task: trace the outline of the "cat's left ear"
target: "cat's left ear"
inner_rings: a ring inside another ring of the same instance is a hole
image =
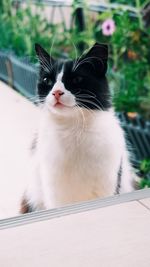
[[[97,74],[100,75],[105,75],[107,70],[108,51],[108,45],[105,44],[95,43],[93,47],[85,54],[84,59],[92,63],[94,67]]]
[[[49,65],[54,64],[55,60],[51,57],[43,47],[40,47],[42,46],[36,43],[35,46],[35,50],[39,60],[40,64],[42,68],[46,68],[47,67],[48,69]]]

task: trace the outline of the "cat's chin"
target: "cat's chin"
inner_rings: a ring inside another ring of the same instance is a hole
[[[61,116],[68,116],[72,114],[73,112],[74,114],[74,106],[67,106],[63,104],[59,103],[56,104],[52,106],[49,106],[48,110],[53,114],[55,114]]]
[[[63,104],[58,102],[58,103],[55,104],[54,107],[60,109],[64,109],[62,108],[67,107]]]

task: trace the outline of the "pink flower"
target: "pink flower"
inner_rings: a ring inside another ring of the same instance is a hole
[[[102,31],[103,35],[109,36],[113,34],[116,28],[115,23],[113,19],[109,19],[105,20],[102,24]]]

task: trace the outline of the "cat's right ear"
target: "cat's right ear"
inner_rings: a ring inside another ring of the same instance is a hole
[[[45,68],[49,68],[49,66],[54,64],[54,60],[47,52],[47,51],[42,48],[42,46],[37,43],[35,43],[35,48],[36,54],[39,60],[41,67]]]

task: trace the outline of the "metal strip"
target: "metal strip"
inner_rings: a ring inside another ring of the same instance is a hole
[[[40,221],[49,220],[55,218],[57,218],[68,215],[84,212],[101,208],[105,207],[119,204],[127,202],[134,201],[146,198],[150,198],[150,189],[142,189],[144,190],[139,190],[125,194],[117,195],[101,199],[100,198],[95,200],[83,202],[71,205],[67,205],[63,207],[43,211],[35,212],[28,214],[26,214],[15,217],[0,220],[0,230],[12,227],[15,227],[27,224],[34,223]]]

